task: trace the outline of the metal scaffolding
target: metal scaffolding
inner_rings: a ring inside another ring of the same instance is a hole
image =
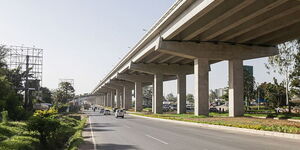
[[[41,86],[42,86],[43,64],[43,49],[38,48],[34,47],[14,46],[6,46],[6,48],[8,51],[7,56],[7,60],[8,68],[11,69],[15,69],[20,68],[22,72],[25,72],[27,66],[29,69],[29,73],[28,80],[34,81],[32,80],[38,80],[40,85]],[[27,65],[28,62],[28,67]]]

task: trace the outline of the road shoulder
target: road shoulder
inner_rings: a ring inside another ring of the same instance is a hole
[[[84,141],[79,147],[79,150],[94,150],[93,136],[92,133],[91,129],[90,118],[88,118],[87,121],[87,125],[84,129],[82,133],[82,134]]]

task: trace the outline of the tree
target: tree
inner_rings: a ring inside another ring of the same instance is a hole
[[[186,96],[186,100],[190,103],[194,103],[194,98],[193,94],[187,94]]]
[[[294,57],[296,52],[299,51],[298,46],[299,48],[297,40],[293,40],[295,41],[286,42],[278,45],[279,53],[278,55],[273,56],[269,57],[268,62],[268,64],[266,64],[266,68],[275,72],[284,77],[286,101],[286,105],[288,105],[289,107],[289,113],[291,110],[290,106],[289,101],[289,90],[291,74],[293,69],[294,61],[295,60]]]
[[[6,66],[5,59],[7,51],[7,48],[6,50],[4,46],[0,46],[0,68],[4,68]]]
[[[151,107],[152,105],[152,98],[153,88],[151,86],[147,86],[143,88],[143,101],[144,105],[149,106]]]
[[[18,93],[21,93],[19,92],[24,91],[24,82],[23,82],[25,78],[26,74],[26,71],[22,72],[21,67],[17,67],[16,69],[8,70],[7,69],[6,74],[8,79],[12,84],[14,90]]]
[[[250,100],[254,98],[254,88],[255,80],[253,76],[248,70],[244,68],[243,72],[244,78],[243,80],[244,84],[244,98],[246,101],[247,106],[249,106]]]
[[[298,41],[298,51],[294,56],[295,60],[295,64],[293,70],[293,72],[291,74],[291,85],[292,89],[291,90],[293,95],[299,96],[300,98],[300,49],[299,51],[300,47],[300,38]]]
[[[225,93],[221,98],[225,100],[226,101],[230,100],[229,99],[229,87],[225,87],[224,89]]]
[[[41,92],[42,100],[43,101],[47,103],[52,103],[53,101],[52,96],[52,92],[46,87],[42,87],[40,88]]]
[[[260,98],[263,98],[267,100],[267,106],[275,108],[276,107],[283,106],[285,103],[285,91],[284,82],[283,82],[279,84],[275,78],[273,79],[275,84],[271,83],[267,83],[265,82],[259,85],[258,88],[260,91]]]
[[[71,83],[67,82],[62,82],[59,84],[59,88],[53,92],[53,98],[56,102],[67,103],[68,100],[72,99],[75,95],[75,90],[73,86],[72,87]]]
[[[218,98],[216,91],[212,90],[210,90],[209,99],[211,101],[212,101]]]
[[[166,96],[166,100],[172,102],[176,102],[177,100],[177,98],[171,93],[170,93]]]

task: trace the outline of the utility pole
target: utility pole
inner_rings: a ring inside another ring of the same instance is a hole
[[[27,110],[28,110],[29,95],[29,84],[28,86],[29,82],[28,84],[29,69],[29,57],[27,54],[26,59],[26,67],[25,82],[25,96],[24,109]]]

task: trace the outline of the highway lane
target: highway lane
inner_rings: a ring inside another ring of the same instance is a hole
[[[100,115],[99,112],[94,112],[88,111],[87,113],[90,118],[91,126],[86,127],[85,132],[89,132],[94,131],[90,134],[94,140],[91,144],[96,143],[89,149],[112,150],[129,150],[133,149],[152,150],[254,150],[281,150],[285,149],[292,150],[300,150],[300,141],[281,138],[252,135],[247,133],[236,133],[225,131],[201,128],[192,126],[146,119],[127,115],[126,114],[125,119],[116,119],[113,115],[107,116]]]

